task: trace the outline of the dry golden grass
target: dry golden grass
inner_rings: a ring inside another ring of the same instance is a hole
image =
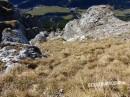
[[[106,39],[104,40],[96,41],[74,42],[65,42],[61,40],[53,40],[43,43],[42,42],[39,46],[43,51],[45,50],[48,55],[48,59],[30,60],[26,60],[22,62],[21,61],[22,66],[16,69],[8,75],[3,75],[0,79],[0,96],[3,97],[129,97],[130,95],[129,85],[130,79],[130,41],[123,40],[119,39]],[[123,81],[127,83],[126,85],[107,86],[102,88],[90,88],[88,87],[88,83],[98,82],[102,82],[103,81]]]

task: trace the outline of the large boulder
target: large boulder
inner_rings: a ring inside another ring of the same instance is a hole
[[[28,59],[32,60],[40,58],[46,58],[47,56],[45,53],[41,52],[39,48],[35,46],[32,46],[27,44],[23,44],[17,43],[10,42],[6,43],[1,43],[0,46],[0,62],[2,62],[6,64],[3,66],[7,67],[5,69],[5,73],[9,73],[12,69],[13,71],[13,68],[23,60]]]
[[[125,33],[130,31],[130,22],[127,22],[120,20],[114,16],[113,9],[111,6],[107,5],[100,5],[96,6],[93,6],[88,9],[82,16],[80,19],[76,19],[72,21],[71,21],[67,24],[66,24],[63,35],[63,38],[68,41],[73,40],[80,39],[84,39],[84,38],[88,39],[92,38],[90,39],[101,39],[111,37],[121,36],[121,34],[125,34]]]
[[[15,25],[14,23],[14,28],[10,29],[12,28],[5,28],[2,33],[2,42],[14,42],[26,44],[30,44],[29,43],[27,39],[24,34],[24,29],[22,25],[23,24],[20,24],[17,20]]]

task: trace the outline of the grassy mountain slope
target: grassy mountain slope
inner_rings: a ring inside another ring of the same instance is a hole
[[[129,54],[130,46],[129,41],[122,40],[118,39],[107,39],[105,40],[95,41],[77,42],[73,42],[65,43],[61,40],[49,41],[45,43],[41,43],[40,42],[39,47],[48,54],[49,58],[45,59],[41,59],[36,61],[30,60],[25,60],[22,62],[22,66],[17,68],[8,75],[0,76],[0,86],[1,90],[0,95],[2,97],[57,97],[56,95],[63,95],[66,97],[128,97],[128,96],[130,92],[129,87],[130,78],[129,77],[130,73],[129,68],[130,70],[130,52]],[[88,83],[98,82],[102,82],[103,81],[123,81],[127,84],[121,84],[113,86],[106,86],[102,88],[90,88],[88,87]],[[58,96],[58,97],[62,97],[63,96]]]

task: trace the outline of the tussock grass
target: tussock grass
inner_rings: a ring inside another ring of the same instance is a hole
[[[3,75],[3,76],[0,80],[0,90],[1,88],[0,96],[3,97],[128,97],[130,93],[129,87],[130,77],[130,42],[129,40],[113,39],[104,39],[106,40],[95,41],[73,42],[65,42],[61,40],[52,40],[45,43],[42,43],[38,46],[42,49],[44,49],[49,56],[47,59],[29,60],[25,60],[21,62],[22,66],[21,69],[17,69],[13,72],[8,75]],[[90,88],[88,87],[88,83],[98,82],[102,82],[105,81],[123,81],[127,83],[124,85],[108,86],[100,88],[95,88],[97,87]],[[34,68],[29,68],[29,66],[37,66]],[[29,65],[32,64],[34,65]],[[60,91],[63,90],[62,92]]]

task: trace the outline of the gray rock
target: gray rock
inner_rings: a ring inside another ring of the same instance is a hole
[[[48,36],[46,31],[42,32],[42,30],[40,33],[35,36],[36,37],[29,42],[34,45],[37,43],[42,42],[46,42],[47,40],[47,38]]]
[[[26,58],[33,58],[31,59],[40,58],[42,57],[42,54],[39,48],[35,46],[31,46],[27,47],[21,50],[19,54],[19,58],[23,58],[21,59]]]
[[[5,68],[6,66],[5,72],[6,72],[13,69],[13,67],[18,66],[15,64],[20,64],[18,63],[22,60],[29,59],[33,59],[33,60],[35,59],[45,57],[43,58],[47,57],[46,54],[42,54],[39,48],[34,46],[21,44],[15,43],[17,44],[13,43],[15,44],[11,43],[7,43],[9,44],[2,44],[0,47],[1,47],[0,52],[0,59],[4,64],[5,62]]]
[[[5,28],[2,33],[2,42],[15,42],[19,43],[28,44],[29,43],[27,39],[24,35],[21,28],[17,28],[13,29],[9,28]]]
[[[114,37],[123,34],[121,33],[126,33],[130,31],[130,22],[127,22],[120,20],[113,15],[113,10],[111,6],[107,5],[100,5],[96,6],[93,6],[88,9],[82,16],[80,19],[76,19],[72,21],[71,21],[67,24],[66,25],[64,29],[63,38],[68,41],[70,41],[80,39],[80,40],[85,39],[90,39],[88,38],[95,39],[102,39],[110,37]]]
[[[47,57],[46,54],[42,54],[42,53],[39,48],[35,46],[29,45],[29,41],[27,40],[31,37],[27,37],[25,33],[25,26],[21,25],[24,23],[20,23],[23,21],[21,21],[22,19],[20,11],[18,9],[14,8],[12,4],[8,2],[3,1],[5,0],[0,0],[0,8],[1,12],[0,17],[0,31],[2,34],[0,38],[1,41],[0,46],[0,61],[4,63],[6,68],[4,73],[8,73],[16,67],[20,65],[21,65],[20,62],[21,60],[30,59],[34,60],[38,58]],[[41,32],[42,33],[38,34],[34,40],[35,43],[39,41],[45,41],[46,39],[46,35]],[[33,33],[35,34],[30,33],[28,34],[32,37],[35,36],[39,31],[40,30],[35,27],[31,28],[37,33]]]

